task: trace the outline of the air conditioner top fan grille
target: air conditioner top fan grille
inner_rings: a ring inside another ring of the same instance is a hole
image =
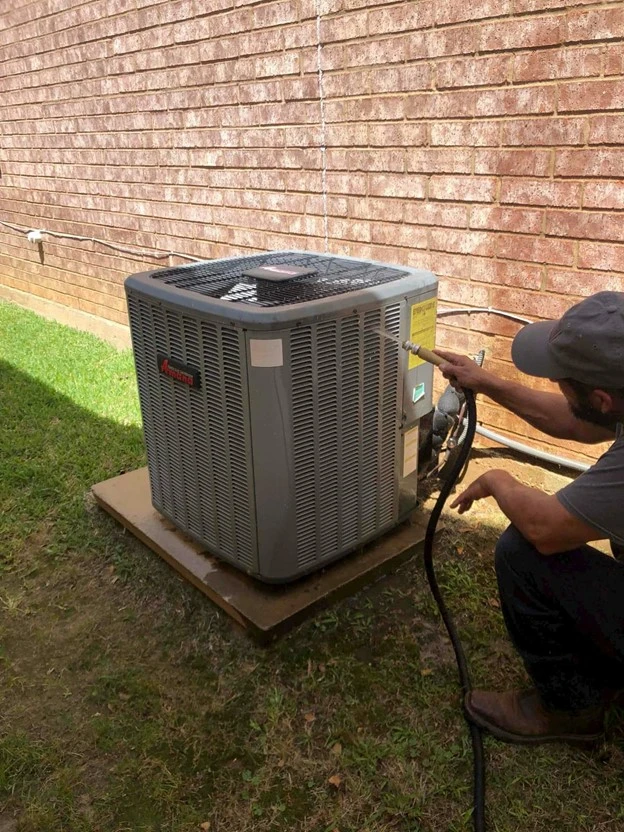
[[[201,263],[154,272],[152,278],[181,289],[224,300],[262,307],[276,307],[313,301],[391,282],[406,276],[406,271],[373,263],[336,257],[286,251]],[[244,275],[250,269],[285,264],[303,269],[313,268],[316,273],[277,282]]]

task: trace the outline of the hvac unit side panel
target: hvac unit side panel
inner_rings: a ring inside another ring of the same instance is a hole
[[[382,447],[380,452],[381,462],[380,478],[384,485],[380,498],[380,523],[384,528],[392,525],[399,514],[399,475],[400,433],[398,427],[402,418],[401,401],[402,380],[401,375],[401,355],[398,346],[384,338],[381,343],[382,353],[382,398],[381,417],[382,425],[380,433]],[[398,338],[400,331],[403,304],[394,304],[384,309],[384,330]]]
[[[405,424],[408,428],[433,408],[433,366],[421,359],[412,359],[406,354],[403,359],[404,374],[403,408],[405,415]],[[416,331],[412,328],[412,309],[427,302],[435,302],[437,298],[436,287],[431,287],[429,291],[407,297],[404,329],[401,335],[401,339],[408,339],[419,343],[423,342],[423,337],[430,342],[424,344],[432,349],[435,343],[435,310],[430,319],[430,324],[426,332]],[[416,366],[409,367],[413,362]]]
[[[301,573],[346,553],[394,524],[398,514],[397,442],[400,413],[399,349],[386,339],[383,344],[377,330],[384,328],[397,337],[400,331],[401,305],[397,303],[386,307],[363,311],[331,321],[294,328],[291,335],[290,366],[292,394],[292,424],[297,564]]]
[[[245,354],[243,332],[194,317],[128,291],[128,301],[153,505],[179,528],[203,544],[210,551],[249,571],[257,571],[257,557]],[[158,372],[158,353],[199,371],[200,387],[196,389]]]
[[[298,576],[296,554],[295,525],[295,490],[293,460],[293,419],[289,367],[290,362],[288,332],[256,333],[247,331],[247,343],[249,394],[258,544],[258,573],[264,580],[276,582],[284,581]],[[270,357],[277,345],[280,364]],[[264,348],[264,359],[258,363],[257,355],[262,355]]]

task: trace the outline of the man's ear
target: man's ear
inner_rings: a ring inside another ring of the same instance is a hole
[[[594,389],[589,395],[589,401],[592,406],[604,414],[612,412],[614,409],[614,402],[611,394],[601,389]]]

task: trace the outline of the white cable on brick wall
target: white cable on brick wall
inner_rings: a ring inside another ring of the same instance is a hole
[[[327,185],[326,132],[326,120],[322,62],[321,23],[322,12],[321,9],[321,0],[316,0],[316,21],[317,43],[317,63],[319,95],[321,139],[320,150],[321,156],[322,193],[325,251],[329,251],[328,217],[327,198],[328,190]]]
[[[118,245],[99,238],[55,232],[47,229],[30,229],[0,220],[0,225],[26,236],[29,242],[41,242],[47,237],[85,242],[90,242],[101,245],[122,253],[141,258],[164,259],[171,257],[176,257],[194,262],[202,262],[201,258],[173,251],[165,252],[159,252],[155,250],[133,249]]]

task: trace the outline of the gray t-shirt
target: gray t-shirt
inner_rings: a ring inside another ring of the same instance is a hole
[[[593,466],[568,485],[555,494],[559,502],[572,514],[603,533],[611,542],[614,554],[621,555],[624,544],[624,425],[620,423],[617,429],[615,441]]]

